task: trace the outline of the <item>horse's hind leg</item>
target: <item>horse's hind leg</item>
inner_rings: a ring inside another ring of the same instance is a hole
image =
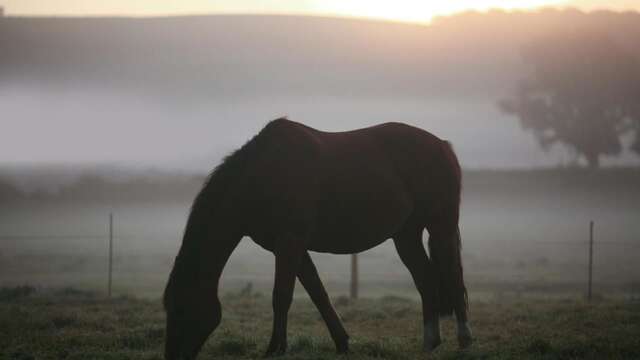
[[[320,279],[314,264],[309,254],[305,252],[298,275],[300,281],[319,311],[327,326],[333,340],[334,340],[336,347],[338,353],[344,353],[348,352],[348,341],[349,337],[339,317],[335,311]]]
[[[423,310],[424,336],[424,350],[428,352],[432,351],[441,343],[439,318],[436,307],[436,292],[434,274],[431,263],[422,242],[422,234],[423,228],[418,226],[404,228],[399,234],[394,237],[394,244],[401,259],[412,275],[414,282],[421,297]]]

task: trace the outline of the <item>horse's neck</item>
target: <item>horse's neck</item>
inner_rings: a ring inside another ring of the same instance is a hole
[[[193,266],[191,270],[209,281],[214,280],[216,286],[226,262],[244,234],[240,219],[244,209],[239,209],[239,204],[243,204],[242,198],[246,195],[241,187],[243,182],[236,179],[232,186],[226,186],[223,193],[211,187],[219,184],[208,183],[196,199],[188,219],[179,256],[183,257],[185,266]]]
[[[231,254],[239,242],[242,236],[241,231],[233,226],[238,222],[226,217],[232,215],[223,212],[218,216],[205,213],[197,213],[207,210],[201,209],[195,209],[190,216],[184,236],[179,256],[182,260],[184,266],[192,267],[191,271],[199,278],[207,279],[204,281],[214,281],[216,288],[223,269]]]
[[[231,254],[238,244],[242,235],[234,225],[238,223],[229,218],[232,214],[224,211],[218,211],[212,212],[205,207],[192,209],[185,231],[178,257],[180,258],[180,266],[184,267],[186,273],[190,273],[194,278],[206,282],[206,287],[212,286],[211,290],[217,292],[218,283],[224,267]]]

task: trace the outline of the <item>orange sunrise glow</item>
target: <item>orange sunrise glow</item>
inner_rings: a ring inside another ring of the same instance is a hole
[[[38,0],[6,0],[1,3],[7,15],[34,16],[155,16],[216,14],[287,14],[332,16],[366,18],[408,22],[426,23],[435,17],[467,11],[503,10],[507,11],[522,10],[533,10],[544,7],[574,7],[585,10],[601,9],[616,10],[638,10],[640,6],[636,0],[615,0],[611,1],[597,0],[459,0],[455,1],[389,0],[268,0],[264,1],[250,0],[222,1],[198,0],[172,1],[138,0],[114,0],[108,1],[86,0],[50,0],[45,2]]]

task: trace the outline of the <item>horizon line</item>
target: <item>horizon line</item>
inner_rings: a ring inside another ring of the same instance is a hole
[[[513,9],[489,8],[484,10],[470,9],[447,14],[435,15],[426,20],[405,20],[376,16],[365,16],[326,12],[327,13],[319,13],[302,11],[282,12],[191,12],[164,14],[160,13],[156,14],[48,14],[6,13],[6,7],[4,15],[0,16],[0,20],[10,18],[14,19],[25,18],[31,19],[35,18],[40,19],[156,19],[202,17],[249,17],[253,16],[270,17],[303,17],[329,19],[367,21],[411,25],[417,25],[428,26],[439,20],[465,15],[518,14],[539,14],[547,12],[573,12],[587,15],[600,13],[623,14],[631,14],[640,15],[640,10],[632,9],[623,10],[615,9],[594,9],[586,10],[573,6],[543,6],[532,8],[517,8]]]

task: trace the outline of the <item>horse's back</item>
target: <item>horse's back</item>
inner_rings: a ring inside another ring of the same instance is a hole
[[[279,119],[266,126],[261,135],[267,138],[261,152],[262,162],[260,178],[261,194],[271,194],[268,203],[282,206],[282,211],[272,209],[267,212],[271,222],[288,221],[293,217],[299,218],[298,222],[313,222],[310,249],[325,252],[349,253],[368,249],[393,236],[404,226],[410,215],[418,209],[423,209],[430,196],[429,183],[434,177],[435,168],[442,156],[443,141],[423,130],[402,123],[385,123],[367,128],[344,132],[324,132],[289,120]],[[282,212],[278,220],[273,217]]]

